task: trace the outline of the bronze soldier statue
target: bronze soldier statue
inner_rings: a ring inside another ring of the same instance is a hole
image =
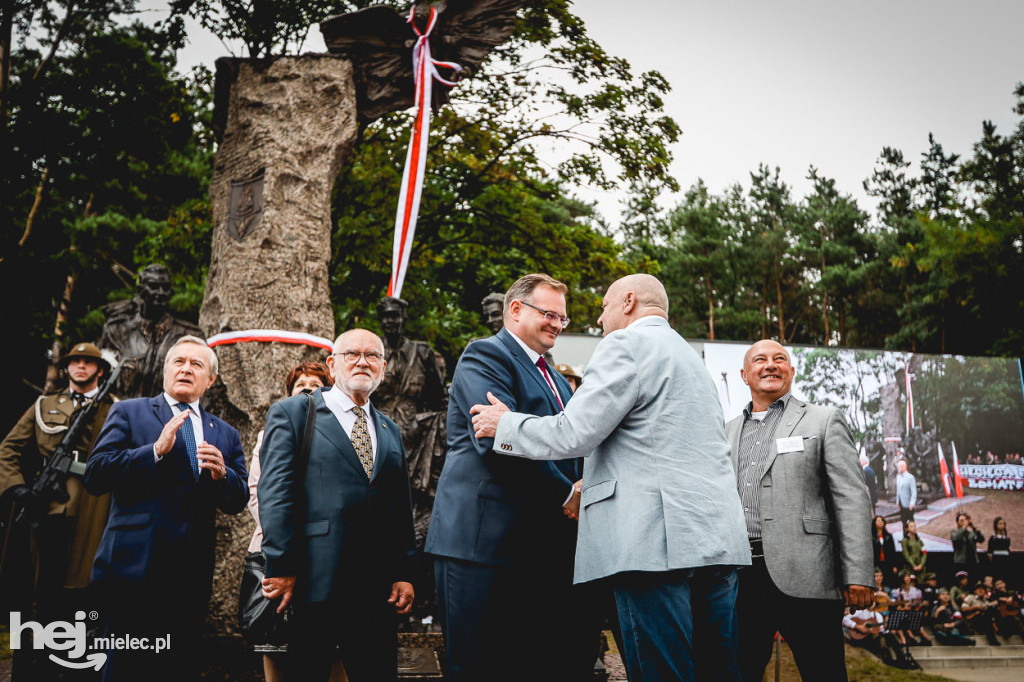
[[[495,292],[489,294],[481,300],[482,316],[485,324],[492,334],[496,334],[502,329],[503,325],[504,294]]]
[[[170,275],[166,267],[159,264],[151,264],[139,271],[136,294],[132,299],[114,302],[105,307],[107,319],[98,342],[99,347],[113,350],[125,364],[116,391],[120,398],[150,397],[162,391],[162,368],[164,357],[176,340],[185,335],[205,336],[195,324],[174,317],[167,311],[172,291]]]
[[[418,543],[421,548],[424,540],[445,450],[445,421],[447,405],[447,396],[444,382],[433,351],[427,342],[409,340],[403,335],[407,319],[407,302],[399,298],[384,297],[378,302],[377,311],[382,330],[387,364],[383,381],[374,395],[374,404],[382,412],[394,420],[401,430],[406,451],[413,497],[413,511]]]

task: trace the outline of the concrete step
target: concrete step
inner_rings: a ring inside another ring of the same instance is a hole
[[[1024,678],[1024,656],[1016,657],[960,657],[938,658],[922,658],[913,654],[923,670],[935,670],[951,668],[1020,668]]]
[[[935,645],[931,647],[910,647],[911,654],[918,660],[929,658],[961,658],[1020,657],[1024,658],[1024,645],[983,646],[979,645],[972,647]]]

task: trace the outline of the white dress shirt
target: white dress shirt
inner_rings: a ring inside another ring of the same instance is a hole
[[[325,390],[321,392],[327,407],[331,410],[350,439],[357,417],[351,410],[356,406],[353,400],[338,387],[334,387],[329,390]],[[361,407],[367,417],[367,426],[371,442],[374,460],[376,464],[377,446],[376,427],[369,401]]]

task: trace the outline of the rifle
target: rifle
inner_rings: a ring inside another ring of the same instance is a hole
[[[75,446],[92,423],[101,405],[114,388],[124,365],[123,360],[113,370],[91,401],[76,411],[60,443],[49,457],[36,479],[29,488],[29,492],[14,502],[15,508],[9,520],[0,518],[0,531],[5,530],[4,525],[25,524],[33,528],[37,527],[40,519],[44,517],[49,501],[66,502],[70,499],[66,489],[66,482],[69,474],[84,475],[85,463],[77,460]],[[0,509],[5,509],[10,501],[9,495],[15,488],[10,488],[0,498]]]

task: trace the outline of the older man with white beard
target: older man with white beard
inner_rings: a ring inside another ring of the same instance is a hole
[[[382,340],[368,330],[352,329],[337,337],[328,365],[336,384],[313,393],[315,426],[306,466],[296,460],[307,421],[307,395],[286,398],[269,409],[260,457],[264,469],[257,490],[266,564],[265,597],[282,597],[281,609],[291,602],[295,607],[289,652],[289,680],[327,680],[338,648],[351,682],[395,680],[397,668],[397,614],[409,613],[414,597],[412,582],[415,546],[406,458],[398,426],[372,406],[368,399],[382,379],[386,365]]]

